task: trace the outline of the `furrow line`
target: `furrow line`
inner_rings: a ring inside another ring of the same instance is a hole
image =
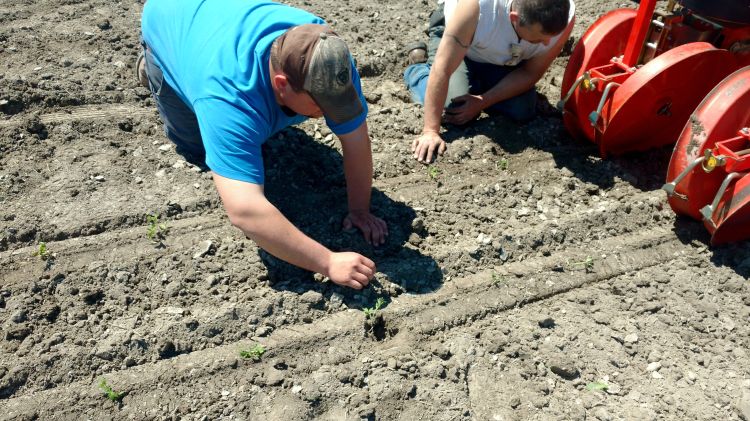
[[[152,107],[145,107],[117,104],[94,104],[67,108],[61,111],[54,112],[43,114],[39,116],[40,121],[45,124],[54,124],[65,123],[80,120],[94,119],[97,120],[117,118],[125,118],[139,116],[157,116],[156,108]],[[26,120],[22,117],[13,117],[6,120],[0,120],[0,128],[24,125]]]
[[[29,246],[7,251],[0,252],[0,273],[4,280],[4,286],[8,287],[19,281],[26,281],[38,278],[49,270],[60,271],[69,271],[79,269],[95,261],[126,261],[164,254],[164,249],[146,237],[146,226],[135,226],[122,229],[108,230],[101,233],[45,243],[47,248],[54,256],[52,260],[48,260],[46,264],[34,255],[38,250],[38,246]],[[208,238],[210,234],[216,234],[217,230],[223,235],[233,235],[235,230],[225,219],[215,214],[209,214],[171,221],[167,221],[169,233],[165,241],[171,254],[178,253],[193,246],[199,239]]]
[[[628,250],[620,252],[613,251],[592,273],[569,272],[559,269],[559,262],[519,262],[512,270],[516,273],[527,273],[530,278],[522,276],[523,281],[530,281],[529,285],[516,286],[511,283],[501,288],[501,295],[496,296],[487,292],[493,287],[492,280],[493,274],[485,272],[477,277],[486,281],[482,284],[474,287],[463,300],[456,300],[430,307],[425,311],[414,314],[400,314],[399,319],[407,320],[398,328],[423,335],[431,335],[439,331],[461,327],[495,314],[511,309],[551,298],[578,289],[612,279],[627,273],[666,263],[674,258],[674,250],[681,243],[665,234],[653,244],[646,245],[643,249],[640,245],[634,245]],[[544,269],[539,268],[540,263]]]
[[[560,262],[569,257],[586,253],[586,250],[566,250],[564,255],[533,259],[508,265],[506,277],[515,274],[515,280],[499,286],[492,286],[493,271],[486,271],[468,278],[456,279],[434,294],[424,296],[403,295],[393,300],[383,312],[389,329],[396,328],[399,333],[395,337],[376,343],[366,341],[360,346],[381,349],[401,348],[422,336],[471,324],[486,317],[615,278],[624,274],[667,262],[673,258],[679,243],[664,229],[624,237],[607,239],[599,245],[601,250],[608,253],[608,258],[597,264],[591,273],[559,271]],[[269,337],[244,340],[175,357],[170,359],[112,372],[106,375],[108,380],[129,391],[131,396],[157,395],[185,378],[195,379],[210,376],[228,377],[237,367],[238,351],[262,343],[269,351],[267,357],[291,357],[301,349],[326,349],[328,344],[349,337],[353,343],[364,335],[363,316],[354,310],[347,310],[317,320],[310,324],[289,326],[275,330]],[[5,404],[7,413],[19,416],[32,407],[39,416],[65,411],[62,403],[68,400],[85,400],[93,403],[101,399],[100,392],[91,381],[78,381],[64,387],[31,393],[8,400]],[[251,365],[245,370],[256,370]]]

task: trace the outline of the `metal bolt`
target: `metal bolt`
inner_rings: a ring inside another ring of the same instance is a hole
[[[745,135],[746,136],[750,135],[750,128],[746,127],[740,130],[741,134]]]

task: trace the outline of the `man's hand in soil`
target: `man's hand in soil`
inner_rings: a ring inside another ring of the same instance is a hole
[[[342,252],[338,253],[331,253],[327,270],[327,276],[336,284],[349,287],[356,289],[361,289],[367,286],[374,275],[376,271],[375,264],[369,259],[356,253],[350,252]]]
[[[365,257],[355,253],[334,253],[319,243],[307,236],[291,224],[265,197],[262,185],[255,184],[226,178],[214,173],[213,178],[231,222],[262,248],[276,257],[295,265],[327,276],[335,283],[357,289],[361,289],[367,285],[375,272],[375,264]]]
[[[412,142],[412,150],[415,159],[422,163],[428,164],[437,158],[437,154],[443,155],[447,148],[445,141],[440,136],[437,132],[431,131],[426,131]]]
[[[445,109],[445,114],[444,118],[446,122],[458,125],[463,125],[475,119],[481,112],[483,108],[482,104],[483,100],[482,97],[474,95],[467,94],[452,99],[451,105]]]
[[[343,228],[346,230],[356,227],[361,231],[366,241],[370,244],[377,246],[381,245],[385,242],[385,238],[388,234],[387,224],[381,219],[373,215],[367,211],[351,211],[345,218],[343,221]]]

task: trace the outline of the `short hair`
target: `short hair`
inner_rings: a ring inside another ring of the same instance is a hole
[[[568,18],[570,7],[570,0],[513,0],[516,4],[520,25],[526,27],[536,23],[540,24],[544,33],[556,35],[562,32],[567,26],[569,22]]]
[[[270,62],[274,72],[279,73],[283,73],[283,71],[279,56],[279,51],[280,47],[279,42],[279,37],[273,41],[271,48],[270,57]],[[297,93],[304,91],[303,89],[295,84],[290,84],[293,91]]]

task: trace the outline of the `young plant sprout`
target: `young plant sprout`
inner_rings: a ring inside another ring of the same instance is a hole
[[[156,242],[160,242],[165,239],[166,234],[168,231],[168,227],[163,223],[159,223],[159,215],[154,213],[155,214],[149,214],[146,216],[148,225],[147,230],[147,237],[152,241]]]
[[[108,385],[107,381],[103,378],[99,383],[99,387],[110,401],[115,402],[121,400],[125,396],[126,392],[118,392],[112,389],[112,387]]]
[[[383,297],[379,297],[376,301],[374,307],[367,308],[363,308],[363,312],[364,312],[366,318],[370,318],[374,316],[377,312],[379,310],[385,305],[385,300]]]
[[[249,359],[253,361],[260,361],[261,357],[267,351],[261,344],[256,344],[254,347],[248,350],[244,350],[240,351],[240,355],[242,358]]]

